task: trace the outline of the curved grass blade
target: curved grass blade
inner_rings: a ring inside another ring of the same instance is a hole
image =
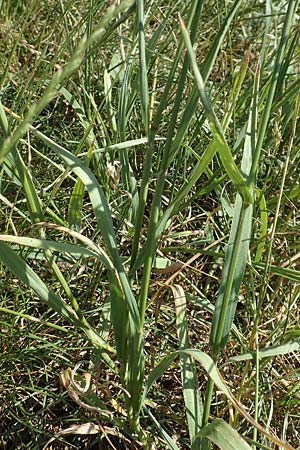
[[[296,450],[288,444],[281,441],[280,439],[268,432],[258,423],[252,418],[241,403],[236,399],[227,386],[216,365],[212,358],[202,351],[193,349],[184,349],[169,354],[160,360],[157,366],[149,373],[144,390],[143,399],[145,399],[149,391],[157,379],[161,377],[175,359],[181,354],[186,354],[191,356],[200,363],[212,381],[218,388],[228,399],[232,404],[247,421],[262,434],[277,445],[286,450]]]
[[[197,434],[196,438],[204,437],[208,439],[218,446],[222,450],[251,450],[251,448],[241,436],[227,423],[223,419],[218,419],[202,428],[202,430]]]
[[[26,314],[19,311],[17,311],[2,307],[0,307],[0,312],[7,314],[10,314],[14,316],[23,318],[29,321],[40,324],[46,327],[49,327],[67,334],[70,332],[67,328],[52,323],[48,321],[42,320],[38,318],[31,315]]]
[[[0,259],[23,283],[35,291],[43,301],[45,303],[53,309],[58,314],[66,319],[77,328],[83,330],[89,339],[95,347],[109,352],[113,354],[115,353],[114,349],[107,344],[91,327],[83,325],[82,321],[78,319],[74,310],[69,306],[57,295],[50,289],[45,284],[37,274],[27,265],[25,261],[21,258],[4,242],[0,242]]]
[[[261,349],[257,352],[250,352],[235,356],[230,358],[229,362],[238,362],[248,360],[255,360],[257,356],[260,359],[269,358],[287,354],[300,351],[300,341],[295,339],[284,344],[279,345],[271,346],[267,348]]]
[[[113,270],[113,266],[109,259],[105,254],[106,253],[88,249],[77,244],[71,244],[67,243],[48,240],[44,239],[40,239],[25,237],[10,235],[0,235],[0,241],[9,242],[28,247],[37,249],[48,250],[64,253],[67,253],[77,258],[80,257],[91,257],[99,259],[104,265],[108,270]]]
[[[206,93],[204,81],[200,73],[190,39],[186,28],[181,18],[179,17],[183,36],[189,57],[195,80],[198,89],[198,93],[200,98],[208,120],[213,138],[216,142],[218,146],[218,151],[224,167],[229,177],[236,187],[238,191],[247,204],[253,203],[253,196],[243,177],[237,167],[225,138],[222,127],[215,113],[207,93]]]
[[[111,256],[117,277],[118,277],[127,301],[131,316],[137,330],[141,329],[139,311],[126,274],[117,248],[117,244],[110,211],[106,198],[96,178],[90,169],[78,158],[39,131],[31,127],[31,128],[37,135],[44,142],[67,163],[71,170],[81,179],[89,194],[97,221],[99,230],[100,230],[107,249]]]

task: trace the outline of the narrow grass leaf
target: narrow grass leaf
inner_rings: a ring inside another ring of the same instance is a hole
[[[181,376],[185,406],[190,438],[192,446],[192,450],[200,449],[200,439],[194,439],[195,436],[201,428],[202,422],[202,417],[203,409],[201,399],[199,395],[199,391],[196,368],[193,358],[189,355],[184,354],[180,354]],[[177,333],[179,341],[179,348],[184,349],[189,348],[188,329],[186,309],[186,300],[183,288],[179,285],[176,284],[170,287],[174,297],[175,304],[176,320]]]
[[[80,121],[85,132],[85,139],[88,150],[85,154],[84,161],[88,168],[92,155],[95,155],[93,149],[99,149],[96,137],[93,131],[92,126],[87,118],[83,108],[73,95],[65,88],[61,87],[59,91],[62,94],[66,101],[73,109]],[[85,189],[84,183],[78,177],[73,188],[68,208],[68,222],[70,227],[77,231],[81,229],[83,200]],[[96,160],[99,162],[98,160],[100,156],[96,153]]]
[[[107,269],[112,270],[112,264],[106,256],[106,259],[104,255],[76,244],[71,244],[62,242],[52,241],[44,239],[40,239],[24,237],[17,236],[11,235],[0,235],[0,241],[3,241],[13,243],[20,245],[37,249],[49,250],[62,253],[66,253],[71,255],[77,258],[80,257],[91,257],[99,259],[103,263]]]
[[[240,194],[237,193],[232,225],[224,264],[222,277],[212,323],[210,339],[210,343],[214,355],[217,356],[218,352],[225,347],[233,324],[238,296],[247,261],[247,256],[251,234],[252,222],[253,206],[245,201]],[[241,169],[245,176],[249,176],[251,170],[253,153],[256,143],[257,108],[259,73],[259,68],[256,73],[250,113],[247,128],[242,161],[241,165]],[[248,186],[252,190],[253,186]]]
[[[26,166],[22,157],[19,151],[15,148],[13,148],[10,156],[18,178],[22,184],[22,189],[24,193],[27,203],[32,223],[36,223],[44,220],[44,213],[42,207],[42,202],[39,197],[36,190],[32,177],[31,173]]]
[[[21,258],[4,242],[0,242],[0,259],[24,284],[34,290],[45,303],[49,306],[57,313],[62,316],[79,329],[83,330],[96,347],[114,353],[114,349],[104,342],[102,338],[91,328],[84,326],[77,316],[74,310],[69,306],[57,295],[50,289],[45,284],[37,274],[27,265],[25,261]]]
[[[222,450],[251,450],[251,448],[241,436],[227,423],[223,419],[218,419],[202,428],[202,430],[198,433],[197,437],[203,437],[207,438],[220,448]]]
[[[145,399],[150,389],[156,380],[163,376],[164,373],[175,359],[181,354],[185,354],[191,356],[201,363],[202,366],[218,387],[226,396],[231,398],[231,395],[227,387],[224,383],[218,370],[216,365],[210,356],[205,353],[201,351],[190,349],[183,349],[178,351],[173,352],[162,358],[155,368],[151,370],[147,378],[144,391],[144,397]]]
[[[82,216],[83,200],[85,191],[85,187],[83,183],[79,177],[75,183],[70,199],[68,207],[68,222],[70,227],[78,232],[81,228],[82,224]],[[92,145],[89,149],[85,158],[85,163],[88,168],[89,164],[92,154]]]
[[[175,214],[187,195],[194,186],[196,182],[207,168],[214,156],[217,149],[215,141],[212,141],[207,148],[202,156],[199,156],[199,161],[190,176],[186,184],[179,190],[174,199],[166,210],[153,229],[153,233],[149,234],[145,244],[141,250],[131,271],[134,272],[144,263],[146,253],[154,254],[155,250],[162,235],[166,227],[168,221],[171,216]]]
[[[174,441],[169,435],[152,413],[145,405],[143,408],[146,413],[150,418],[157,428],[159,432],[163,438],[165,442],[170,450],[180,450],[179,448]]]
[[[257,196],[259,199],[259,203],[260,223],[260,227],[258,239],[258,243],[256,252],[254,260],[255,262],[259,262],[260,261],[264,251],[266,243],[268,228],[268,214],[266,202],[263,192],[262,192],[257,189]]]
[[[213,109],[210,99],[206,93],[204,81],[200,73],[190,39],[186,28],[181,19],[180,20],[181,28],[194,76],[200,98],[210,125],[210,129],[214,140],[217,142],[219,154],[223,165],[229,177],[236,187],[238,191],[247,204],[253,203],[253,197],[250,191],[236,165],[226,140],[220,123]]]
[[[210,49],[201,66],[201,72],[204,82],[206,82],[210,74],[226,35],[233,20],[236,14],[238,9],[242,2],[242,0],[237,0],[232,7],[222,24],[210,47]],[[182,120],[180,122],[172,147],[179,148],[185,134],[188,129],[191,120],[194,114],[194,112],[198,103],[198,93],[196,85],[192,91],[189,101],[183,114]],[[175,153],[172,148],[172,155],[176,154]],[[173,77],[172,80],[173,83]]]
[[[0,127],[4,136],[5,137],[6,137],[8,132],[9,126],[6,114],[2,104],[0,100]]]
[[[147,74],[146,49],[145,41],[144,18],[144,0],[137,0],[136,4],[137,10],[137,26],[138,30],[139,50],[139,63],[140,69],[139,73],[140,77],[140,87],[141,103],[142,117],[146,134],[148,133],[149,125],[149,96]]]
[[[300,340],[293,340],[281,345],[271,346],[267,348],[261,349],[257,352],[250,352],[235,356],[230,358],[230,361],[234,362],[238,362],[248,360],[255,360],[257,356],[259,359],[270,358],[291,353],[300,351]]]
[[[269,265],[268,269],[272,274],[295,282],[300,283],[300,271],[295,269],[290,269],[285,267],[281,267],[273,265]],[[265,263],[260,263],[252,262],[253,266],[258,269],[265,270]]]
[[[26,314],[19,311],[17,311],[10,309],[2,307],[0,307],[0,312],[7,314],[10,314],[14,316],[24,318],[25,320],[32,321],[32,322],[40,324],[46,327],[49,327],[67,334],[70,332],[69,329],[66,328],[50,322],[48,321],[42,320],[38,318],[31,315]]]
[[[284,63],[284,56],[286,48],[288,44],[288,38],[292,24],[294,20],[294,16],[299,0],[290,0],[288,4],[279,45],[276,50],[276,57],[273,68],[270,84],[268,88],[266,101],[260,121],[257,142],[252,165],[250,175],[250,180],[254,183],[257,174],[262,146],[264,141],[269,121],[275,94],[280,72]]]

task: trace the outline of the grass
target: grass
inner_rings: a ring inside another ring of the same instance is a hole
[[[0,322],[2,359],[0,365],[0,447],[4,449],[108,448],[183,449],[294,449],[299,447],[298,355],[299,351],[299,236],[298,125],[299,105],[299,34],[297,26],[298,1],[290,0],[279,4],[235,1],[220,2],[207,8],[207,2],[150,2],[123,0],[110,5],[97,1],[26,2],[2,0],[0,10],[1,59],[0,94],[1,227],[0,242],[1,277]]]

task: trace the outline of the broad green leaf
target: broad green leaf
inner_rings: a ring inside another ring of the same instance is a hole
[[[202,430],[198,433],[197,437],[205,437],[212,441],[215,444],[222,450],[251,450],[251,448],[246,442],[231,426],[221,419],[218,419],[202,428]]]

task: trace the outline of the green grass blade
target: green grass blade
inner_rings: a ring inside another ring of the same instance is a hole
[[[26,132],[30,123],[34,120],[53,99],[57,92],[58,87],[63,81],[67,79],[78,69],[82,62],[87,50],[95,43],[101,44],[101,40],[105,37],[106,28],[111,20],[116,17],[124,10],[131,6],[132,2],[131,0],[123,0],[118,6],[114,5],[109,7],[97,28],[87,40],[87,36],[82,38],[74,52],[69,62],[62,68],[56,71],[49,83],[49,84],[39,102],[31,106],[23,120],[13,133],[4,140],[0,149],[0,163],[2,163],[8,154],[17,144]]]
[[[183,41],[181,41],[169,74],[163,95],[158,106],[150,132],[147,128],[147,133],[149,136],[149,143],[143,167],[143,172],[140,193],[139,206],[136,219],[134,237],[132,246],[131,265],[131,270],[136,262],[138,248],[147,200],[149,184],[151,178],[152,160],[155,149],[154,143],[156,130],[159,126],[161,120],[161,116],[166,105],[167,100],[175,75],[176,69],[180,60],[183,45]],[[170,122],[169,123],[163,160],[161,164],[161,179],[166,171],[166,165],[178,114],[182,99],[188,66],[186,60],[180,75]],[[202,2],[195,2],[191,4],[189,13],[188,22],[192,27],[192,36],[195,37],[202,5]],[[164,180],[160,179],[157,185],[152,211],[156,211],[155,204],[160,202]],[[144,293],[147,290],[146,285],[149,283],[145,277],[145,283]],[[132,273],[136,272],[133,268]],[[144,303],[145,299],[140,302]]]
[[[298,283],[300,282],[300,271],[295,269],[290,269],[285,267],[281,267],[273,265],[268,265],[268,270],[273,274],[288,280],[294,281]],[[253,262],[253,266],[256,268],[261,269],[262,271],[266,270],[265,263],[259,263]]]
[[[99,349],[114,353],[114,349],[107,344],[93,329],[87,326],[83,326],[82,322],[78,319],[74,310],[64,302],[61,298],[48,288],[38,275],[4,242],[0,242],[0,259],[23,283],[35,291],[43,301],[45,303],[53,309],[58,314],[66,319],[72,324],[79,329],[82,329],[93,344]]]
[[[255,180],[259,164],[261,150],[265,137],[272,107],[277,83],[284,57],[285,50],[288,44],[288,38],[292,24],[294,20],[294,14],[299,1],[297,0],[289,0],[288,7],[285,17],[283,28],[279,45],[277,49],[275,62],[274,63],[271,81],[270,85],[268,89],[267,97],[260,122],[256,147],[249,179],[254,183]]]
[[[146,134],[148,134],[149,124],[149,97],[148,84],[147,73],[146,50],[145,38],[144,21],[144,0],[137,0],[136,4],[137,10],[137,26],[138,30],[139,50],[139,54],[140,72],[139,70],[140,78],[140,85],[141,107],[142,117],[145,130]]]
[[[75,185],[72,192],[68,208],[68,220],[69,226],[77,231],[81,230],[82,218],[83,199],[84,197],[85,187],[83,183],[80,178],[77,178]],[[93,151],[93,146],[90,146],[84,160],[84,162],[88,168],[92,157]]]
[[[124,373],[126,367],[126,363],[128,359],[128,339],[129,331],[128,308],[124,294],[120,287],[119,283],[116,277],[113,273],[109,273],[109,299],[111,307],[111,322],[113,326],[115,339],[116,348],[118,360],[122,364],[121,373],[123,370]]]
[[[9,126],[6,114],[4,110],[1,101],[0,103],[0,127],[2,131],[4,137],[6,137],[8,133]]]
[[[207,118],[209,122],[212,135],[218,146],[218,151],[224,167],[229,177],[234,184],[240,194],[247,204],[253,203],[253,197],[250,191],[236,165],[224,135],[222,127],[215,113],[207,93],[206,93],[204,81],[200,73],[190,39],[186,28],[181,19],[180,20],[181,28],[194,76],[196,84],[198,89],[198,93],[205,111]]]
[[[13,148],[11,152],[11,157],[12,161],[17,173],[18,178],[21,180],[22,185],[22,189],[24,193],[27,203],[32,223],[40,222],[44,220],[44,215],[42,207],[42,203],[36,191],[32,177],[31,173],[26,166],[20,153],[16,148]]]
[[[201,363],[202,366],[218,387],[227,397],[231,396],[231,395],[220,374],[214,362],[210,356],[205,353],[201,351],[190,349],[185,349],[169,353],[168,355],[161,359],[154,369],[152,369],[148,376],[145,384],[144,393],[144,399],[157,379],[161,377],[168,368],[173,361],[181,354],[185,354],[191,356]]]
[[[206,82],[210,74],[219,52],[226,35],[233,20],[243,0],[237,0],[233,5],[231,9],[226,17],[223,22],[216,36],[213,41],[211,46],[209,52],[201,65],[201,72],[204,82]],[[197,87],[195,86],[192,91],[189,101],[183,114],[182,120],[181,120],[175,137],[172,146],[172,155],[176,154],[175,153],[174,149],[179,148],[184,136],[188,129],[188,127],[192,118],[198,102],[198,96]]]
[[[248,414],[243,406],[234,396],[228,388],[215,363],[210,356],[200,350],[188,349],[173,352],[162,358],[155,368],[151,370],[145,383],[144,398],[145,399],[149,391],[156,380],[161,377],[173,361],[181,354],[186,354],[191,356],[200,363],[212,381],[218,388],[222,392],[245,419],[261,433],[277,445],[287,450],[296,450],[288,444],[283,442],[275,436],[267,431]]]
[[[210,48],[209,52],[204,61],[201,67],[201,72],[203,76],[204,81],[206,82],[210,74],[217,57],[219,51],[222,45],[229,28],[233,21],[239,8],[243,2],[242,0],[236,0],[233,4],[228,14],[224,19],[222,24]]]
[[[148,415],[159,431],[165,442],[170,450],[180,450],[173,440],[169,435],[164,429],[160,423],[155,417],[150,410],[145,405],[143,409],[144,409],[147,415]]]
[[[198,438],[203,437],[207,438],[220,448],[222,450],[251,450],[251,448],[241,436],[227,423],[221,419],[217,419],[211,423],[202,428],[202,429],[197,436]]]
[[[247,262],[247,255],[251,233],[252,223],[253,206],[246,203],[238,193],[236,198],[236,202],[234,210],[233,219],[225,260],[224,267],[213,319],[210,338],[210,343],[214,356],[217,356],[220,350],[224,348],[230,333],[235,313],[237,298]],[[242,171],[246,177],[250,174],[254,149],[256,144],[257,110],[259,75],[259,68],[256,73],[252,103],[248,123],[241,166]]]
[[[146,242],[139,254],[132,269],[133,274],[144,262],[145,256],[148,253],[153,255],[160,239],[165,229],[167,223],[170,217],[175,214],[177,210],[184,200],[187,195],[194,186],[197,181],[204,172],[213,158],[217,149],[215,141],[212,141],[209,145],[202,156],[199,156],[199,160],[195,168],[192,172],[187,182],[178,192],[176,196],[157,223],[155,227],[153,227],[152,233],[149,232]]]
[[[257,352],[249,352],[239,355],[230,358],[230,361],[235,362],[250,360],[255,360],[257,356],[259,359],[270,358],[291,353],[300,351],[300,341],[296,339],[293,340],[281,345],[277,345],[271,346],[267,348],[261,349]]]
[[[234,318],[237,300],[246,264],[252,221],[252,206],[245,207],[240,197],[238,197],[235,205],[233,222],[231,230],[230,237],[226,253],[223,272],[211,328],[210,343],[215,357],[220,350],[224,348],[227,342],[231,329]]]
[[[259,262],[261,260],[266,243],[268,227],[268,214],[266,201],[263,192],[260,192],[257,188],[257,196],[259,200],[260,223],[260,229],[258,239],[258,243],[256,253],[254,260],[255,262]]]
[[[199,391],[196,368],[194,361],[191,356],[185,354],[181,354],[180,357],[181,373],[181,377],[183,389],[183,393],[190,438],[192,447],[192,450],[196,450],[201,448],[201,443],[200,439],[194,439],[195,435],[200,431],[202,423],[203,408],[201,399],[199,395]],[[180,349],[184,349],[189,348],[188,330],[185,293],[183,289],[180,285],[174,284],[171,288],[174,298],[175,304],[177,333],[179,341],[179,345]]]
[[[14,316],[23,318],[29,321],[43,325],[43,326],[52,328],[55,330],[60,331],[67,334],[70,332],[67,328],[52,323],[48,321],[42,320],[34,316],[29,315],[21,312],[6,308],[0,307],[0,312],[7,314],[10,314]]]
[[[94,153],[94,149],[99,150],[98,142],[94,133],[92,124],[90,122],[87,118],[83,108],[73,95],[65,88],[61,87],[58,91],[62,94],[66,101],[73,109],[80,121],[85,132],[84,138],[87,148],[87,153],[84,154],[85,158],[85,163],[88,168],[93,155],[95,158],[97,168],[99,165],[100,156],[98,153]],[[68,208],[68,222],[70,227],[78,231],[81,229],[83,200],[85,189],[84,185],[78,177],[72,192]]]
[[[99,259],[103,263],[107,269],[112,270],[113,266],[107,255],[103,251],[99,252],[99,251],[95,249],[91,250],[87,248],[81,246],[77,244],[71,244],[62,242],[52,241],[44,239],[37,239],[33,238],[16,236],[12,235],[0,235],[0,241],[14,243],[19,245],[37,249],[48,250],[56,252],[65,253],[69,254],[77,258],[80,257],[91,257]]]
[[[134,297],[118,251],[117,244],[110,211],[106,198],[96,178],[89,168],[84,165],[81,160],[59,145],[42,133],[32,127],[32,129],[43,142],[44,142],[67,163],[70,168],[83,182],[89,194],[97,220],[98,226],[108,251],[111,256],[115,269],[117,275],[119,279],[126,298],[131,315],[137,329],[140,330],[140,319],[139,312],[136,301]]]

